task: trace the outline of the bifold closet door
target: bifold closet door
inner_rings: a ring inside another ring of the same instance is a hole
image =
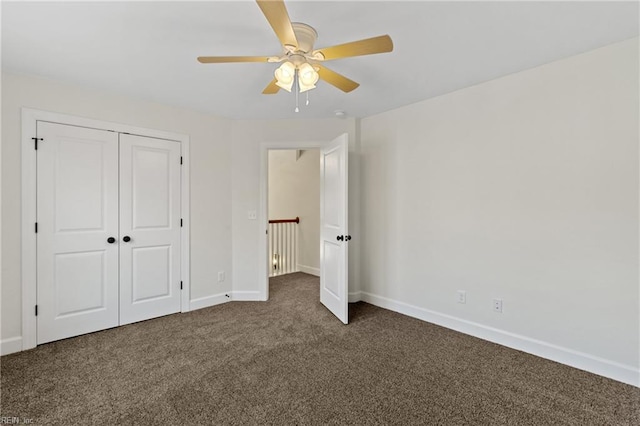
[[[118,320],[118,133],[44,122],[37,122],[37,137],[43,140],[38,142],[37,159],[37,343],[39,344],[117,326]]]
[[[120,325],[178,312],[181,304],[180,289],[180,181],[180,146],[178,142],[125,134],[120,135]]]

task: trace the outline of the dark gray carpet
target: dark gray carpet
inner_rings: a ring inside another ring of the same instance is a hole
[[[318,278],[299,273],[272,279],[270,302],[234,302],[185,314],[178,314],[49,344],[1,358],[1,415],[29,418],[40,424],[137,424],[144,425],[187,424],[215,425],[226,424],[424,424],[605,425],[640,424],[640,389],[629,386],[362,303],[350,305],[351,325],[344,326],[319,303]]]

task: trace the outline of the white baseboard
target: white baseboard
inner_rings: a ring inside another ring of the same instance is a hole
[[[297,264],[297,270],[305,273],[319,277],[320,275],[320,269],[304,265]]]
[[[190,300],[190,309],[191,311],[204,308],[213,306],[231,301],[231,296],[230,292],[228,293],[222,293],[218,294]]]
[[[13,353],[22,351],[22,337],[14,337],[12,338],[0,340],[0,355],[7,355]]]
[[[261,292],[257,291],[234,291],[230,294],[233,301],[264,301],[264,298]]]
[[[356,291],[358,292],[349,292],[348,297],[348,303],[353,303],[358,302],[362,300],[362,296],[360,291]]]
[[[640,388],[640,369],[588,354],[502,330],[434,311],[384,297],[365,292],[360,292],[361,300],[376,306],[390,310],[482,339],[547,359],[635,386]]]

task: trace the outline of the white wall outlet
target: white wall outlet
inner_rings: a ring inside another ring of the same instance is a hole
[[[460,290],[458,290],[457,293],[457,303],[464,304],[466,303],[466,291]]]
[[[257,214],[256,210],[249,210],[247,215],[249,220],[257,220]]]
[[[502,299],[493,299],[493,311],[498,313],[502,313],[503,309],[503,303]]]
[[[220,271],[219,273],[218,271],[218,282],[223,282],[225,279],[225,273],[224,271]]]

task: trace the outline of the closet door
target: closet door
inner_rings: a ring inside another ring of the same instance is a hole
[[[37,156],[37,315],[37,344],[43,343],[117,326],[118,318],[118,134],[112,132],[44,122],[37,122],[37,136],[43,140],[38,143]]]
[[[180,146],[178,142],[124,134],[120,134],[120,251],[120,325],[178,312],[181,304],[180,285]]]

